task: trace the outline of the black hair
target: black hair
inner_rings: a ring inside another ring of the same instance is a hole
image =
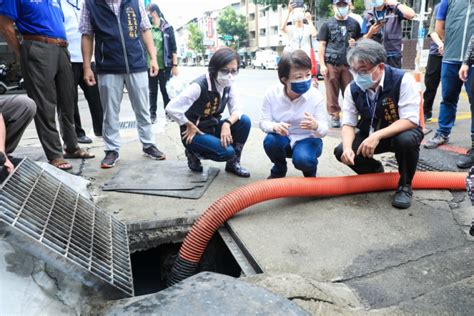
[[[297,50],[290,52],[286,53],[282,56],[278,65],[278,74],[281,84],[286,84],[282,80],[282,78],[289,78],[289,76],[291,69],[300,69],[307,70],[305,69],[311,70],[312,65],[311,60],[307,53],[302,50]]]
[[[167,22],[162,12],[157,4],[153,3],[152,3],[148,5],[148,11],[152,12],[156,12],[157,14],[160,18],[161,19]]]
[[[236,60],[238,69],[240,68],[240,57],[238,53],[234,49],[227,47],[222,47],[217,50],[212,56],[209,62],[208,69],[211,78],[215,80],[217,76],[218,71],[234,60]]]

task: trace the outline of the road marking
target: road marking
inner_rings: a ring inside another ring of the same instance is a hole
[[[466,112],[460,112],[464,114],[460,114],[456,116],[456,120],[464,120],[471,119],[471,114]],[[438,119],[437,118],[433,118],[431,122],[427,123],[429,124],[432,123],[437,123],[438,121]]]

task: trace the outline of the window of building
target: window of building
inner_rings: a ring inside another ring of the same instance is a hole
[[[255,20],[255,13],[250,13],[249,16],[249,21],[251,21]]]
[[[279,30],[278,26],[273,26],[272,29],[272,35],[278,35],[278,28]]]
[[[251,31],[249,34],[250,39],[255,39],[256,37],[256,32],[255,31]]]
[[[267,29],[263,28],[261,29],[260,30],[259,35],[262,36],[266,36],[266,30]]]

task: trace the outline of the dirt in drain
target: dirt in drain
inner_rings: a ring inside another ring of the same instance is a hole
[[[131,254],[131,260],[135,294],[136,296],[155,293],[165,289],[167,281],[171,273],[171,269],[178,254],[181,243],[159,245],[160,246]],[[211,240],[208,245],[199,266],[198,272],[209,271],[223,274],[235,277],[239,277],[242,271],[237,262],[219,235],[217,233]]]

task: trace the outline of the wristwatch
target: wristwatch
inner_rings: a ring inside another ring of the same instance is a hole
[[[172,67],[177,67],[179,65],[177,64],[172,64]]]

